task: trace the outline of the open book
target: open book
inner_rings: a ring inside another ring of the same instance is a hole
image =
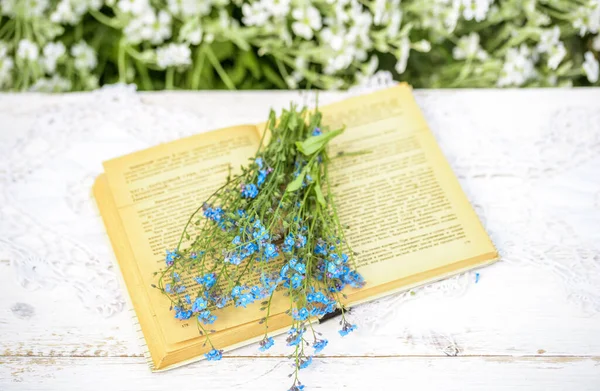
[[[320,108],[324,123],[333,129],[346,125],[346,131],[331,142],[330,157],[345,152],[331,161],[330,174],[342,224],[347,225],[346,236],[357,257],[358,270],[368,283],[361,289],[347,289],[345,305],[349,306],[440,279],[495,261],[498,255],[427,126],[407,84]],[[245,125],[205,133],[164,144],[105,162],[105,172],[96,179],[93,191],[146,344],[149,363],[153,370],[167,369],[202,357],[210,348],[199,335],[194,320],[182,321],[175,319],[167,298],[151,285],[156,282],[155,272],[164,267],[165,250],[174,247],[190,214],[217,188],[225,182],[228,170],[248,163],[258,146],[265,125]],[[259,321],[263,316],[256,304],[245,309],[229,307],[214,311],[218,316],[211,339],[218,348],[229,350],[261,339],[265,328]],[[292,322],[283,306],[269,321],[269,334],[286,331]],[[366,154],[347,154],[367,150]]]

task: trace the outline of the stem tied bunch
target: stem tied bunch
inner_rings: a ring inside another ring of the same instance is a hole
[[[261,352],[268,349],[275,343],[268,330],[269,319],[274,315],[272,308],[274,300],[290,300],[287,312],[293,322],[286,341],[293,350],[294,369],[292,391],[305,388],[298,380],[298,370],[307,367],[312,361],[308,346],[317,354],[329,343],[314,330],[310,321],[339,309],[342,313],[340,334],[344,336],[356,328],[345,319],[342,290],[347,286],[358,288],[364,286],[364,280],[354,267],[352,252],[345,240],[329,182],[330,158],[327,153],[328,142],[344,131],[323,129],[321,122],[321,113],[293,108],[289,110],[284,110],[279,119],[271,112],[266,131],[255,156],[239,175],[229,176],[226,183],[206,200],[189,218],[176,248],[166,252],[166,268],[160,275],[158,288],[169,297],[176,319],[187,320],[195,316],[200,334],[213,349],[205,355],[210,360],[219,360],[223,353],[210,341],[211,330],[206,329],[218,318],[213,311],[230,305],[245,308],[259,302],[264,315],[259,322],[265,325],[265,333],[260,345]]]

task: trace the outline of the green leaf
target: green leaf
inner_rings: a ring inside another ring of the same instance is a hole
[[[250,71],[255,79],[260,79],[262,75],[261,67],[255,55],[252,51],[244,51],[240,57],[240,60],[245,67]]]
[[[326,203],[320,186],[319,183],[316,183],[314,188],[319,204],[324,207],[326,206]]]
[[[306,170],[304,168],[300,173],[295,179],[295,180],[289,183],[286,189],[286,192],[293,192],[301,188],[302,185],[306,174]]]
[[[263,68],[263,71],[266,78],[268,80],[279,88],[282,89],[287,89],[287,85],[286,84],[279,74],[277,73],[267,65],[265,64]]]
[[[301,142],[296,142],[297,149],[306,156],[310,156],[319,150],[333,138],[337,136],[343,132],[343,128],[338,130],[329,132],[316,136],[312,136]]]
[[[298,125],[298,118],[294,111],[292,113],[289,118],[288,124],[286,125],[290,128],[288,129],[293,129],[297,127]]]
[[[244,79],[246,75],[246,68],[240,63],[236,63],[232,69],[228,71],[229,76],[232,82],[237,86],[241,84]]]

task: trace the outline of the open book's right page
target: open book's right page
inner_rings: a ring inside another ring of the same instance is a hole
[[[360,152],[364,153],[332,158],[330,177],[341,223],[347,225],[346,238],[356,255],[355,260],[367,284],[363,289],[349,293],[351,304],[382,295],[389,291],[408,287],[444,277],[497,259],[497,252],[482,226],[426,123],[408,85],[403,85],[322,108],[325,122],[332,130],[347,124],[347,130],[332,143],[330,156]]]

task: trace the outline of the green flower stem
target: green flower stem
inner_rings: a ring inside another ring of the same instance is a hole
[[[145,90],[153,90],[153,86],[151,78],[149,76],[147,69],[142,63],[140,60],[136,59],[134,62],[142,81],[142,85]]]
[[[232,90],[236,90],[235,86],[225,71],[222,67],[214,52],[210,46],[206,46],[206,55],[228,89]]]
[[[168,90],[172,90],[174,87],[174,74],[175,70],[173,67],[169,67],[166,71],[165,82],[165,88]]]
[[[118,58],[118,64],[119,82],[124,83],[126,83],[126,46],[125,39],[126,38],[122,37],[119,43]]]
[[[108,17],[100,12],[96,10],[90,8],[89,13],[99,22],[103,24],[118,30],[122,28],[124,26],[118,20]]]
[[[3,20],[4,25],[0,28],[0,39],[4,39],[5,38],[5,34],[7,34],[14,31],[14,26],[16,22],[14,20],[10,19],[9,20],[5,22]]]
[[[205,45],[203,44],[196,49],[196,59],[195,64],[193,70],[191,74],[191,90],[195,90],[199,89],[200,85],[201,76],[206,55],[205,54]]]

